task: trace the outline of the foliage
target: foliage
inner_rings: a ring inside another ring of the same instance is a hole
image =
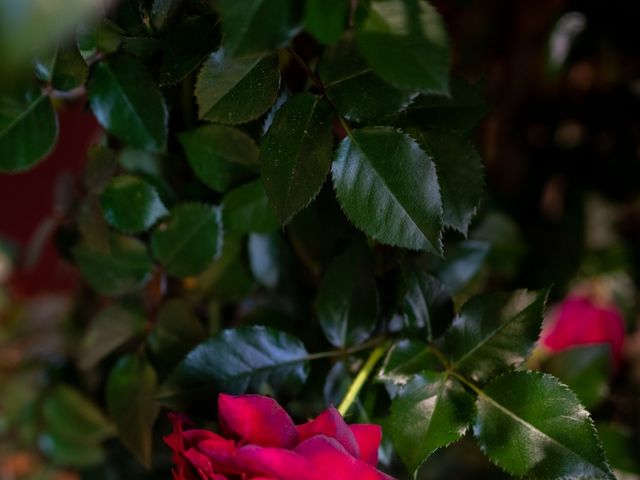
[[[590,415],[582,405],[596,406],[601,398],[589,381],[595,374],[605,384],[610,365],[598,349],[566,353],[547,368],[576,390],[575,394],[555,377],[530,370],[527,363],[539,339],[549,290],[479,293],[473,285],[500,245],[478,235],[467,240],[484,188],[482,161],[473,144],[472,127],[482,116],[481,86],[450,74],[452,55],[448,31],[437,9],[425,0],[298,1],[290,0],[148,1],[124,0],[61,47],[49,64],[38,62],[28,82],[7,86],[0,101],[0,170],[11,173],[34,167],[54,145],[58,130],[54,104],[66,90],[86,91],[88,107],[105,131],[87,164],[85,192],[71,211],[65,250],[88,285],[87,304],[72,314],[85,321],[74,362],[57,373],[32,405],[40,419],[40,448],[55,464],[83,469],[105,465],[105,441],[115,435],[142,464],[169,477],[165,453],[156,440],[167,421],[157,419],[164,406],[211,420],[217,394],[254,392],[275,396],[300,418],[314,415],[326,403],[340,403],[341,413],[384,425],[388,445],[413,477],[437,450],[472,437],[488,460],[510,475],[547,479],[614,478]],[[566,363],[577,362],[582,370],[567,372]],[[397,474],[398,466],[387,460],[385,467]]]

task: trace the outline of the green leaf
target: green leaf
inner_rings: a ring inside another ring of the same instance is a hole
[[[634,439],[633,431],[627,426],[598,422],[597,427],[607,458],[611,466],[617,471],[627,473],[631,473],[636,475],[640,474],[640,465],[636,453],[636,445]]]
[[[268,233],[278,229],[278,221],[275,213],[269,203],[261,180],[259,179],[241,186],[228,193],[224,198],[222,204],[222,211],[223,223],[227,229],[231,232],[239,234],[245,234],[253,232]]]
[[[327,44],[335,43],[339,39],[347,25],[350,8],[349,2],[345,0],[306,0],[304,19],[304,25],[306,30],[322,43]]]
[[[419,139],[426,150],[432,155],[438,174],[443,204],[443,219],[445,226],[453,228],[466,236],[470,225],[482,196],[484,186],[482,160],[471,141],[465,136],[455,133],[440,131],[430,131],[422,134]]]
[[[95,66],[89,83],[88,92],[91,109],[101,125],[108,131],[124,142],[141,149],[160,152],[166,149],[168,114],[164,99],[154,80],[141,62],[131,57],[120,55],[101,62]]]
[[[193,203],[180,205],[172,209],[169,218],[157,226],[151,235],[151,247],[154,255],[171,275],[181,277],[196,275],[206,269],[215,259],[221,250],[222,244],[222,230],[220,209],[206,205]]]
[[[411,329],[424,330],[427,340],[432,341],[443,333],[450,325],[454,315],[452,298],[450,294],[444,285],[436,278],[422,271],[410,268],[405,274],[405,280],[409,286],[403,302],[402,311],[405,324]]]
[[[103,448],[98,444],[89,444],[85,441],[79,440],[71,442],[66,439],[54,434],[45,432],[38,437],[38,445],[44,454],[50,458],[54,464],[68,467],[85,468],[99,465],[105,461],[105,454]],[[39,480],[41,477],[35,477]]]
[[[326,94],[342,115],[355,122],[379,122],[390,116],[399,112],[407,107],[415,95],[410,91],[403,91],[389,84],[376,75],[357,52],[350,36],[340,41],[336,46],[329,49],[324,53],[318,69],[319,75],[325,86]]]
[[[164,400],[180,400],[211,402],[213,392],[222,391],[233,394],[240,394],[249,391],[274,394],[298,392],[305,382],[309,372],[308,354],[301,341],[289,334],[270,328],[258,326],[249,326],[225,330],[192,350],[171,374],[160,397]]]
[[[400,392],[391,405],[390,425],[393,442],[401,458],[414,477],[419,467],[434,451],[451,443],[462,437],[473,418],[474,399],[457,381],[444,373],[425,372],[413,377]]]
[[[51,81],[53,88],[60,91],[69,91],[79,87],[83,86],[87,79],[89,70],[77,47],[75,46],[60,50],[58,53]]]
[[[184,0],[153,0],[153,4],[151,9],[152,23],[156,29],[161,30],[173,19],[183,5]]]
[[[400,387],[405,385],[417,374],[428,370],[437,371],[443,366],[426,343],[420,340],[412,339],[401,339],[390,348],[378,373],[376,379],[384,383],[388,392],[392,398],[396,396]]]
[[[166,35],[164,53],[160,70],[160,86],[166,86],[173,85],[179,82],[198,67],[219,44],[220,38],[220,32],[214,16],[200,16],[196,17],[188,17]]]
[[[465,374],[477,381],[486,381],[494,375],[524,362],[533,349],[539,337],[544,310],[549,290],[545,289],[534,293],[522,289],[514,293],[502,292],[480,295],[472,299],[464,305],[444,337],[445,352],[451,363],[450,368]]]
[[[28,88],[18,94],[0,95],[0,171],[9,172],[26,170],[32,167],[52,150],[58,135],[58,125],[57,118],[49,98],[36,88]]]
[[[191,305],[181,298],[175,298],[166,302],[161,306],[147,341],[150,351],[153,356],[154,363],[166,368],[175,366],[188,352],[205,339],[205,331],[201,323],[194,313]]]
[[[100,197],[102,210],[107,221],[113,227],[126,233],[137,233],[147,230],[156,223],[156,221],[168,213],[157,192],[154,187],[142,179],[129,175],[121,175],[113,178],[102,193]]]
[[[408,116],[412,123],[426,127],[434,127],[457,130],[468,131],[475,127],[487,113],[487,104],[482,92],[482,84],[471,85],[459,78],[453,78],[451,82],[451,90],[450,95],[421,95],[413,101],[408,111]]]
[[[309,204],[321,189],[331,164],[331,154],[333,147],[333,140],[331,126],[332,112],[329,106],[318,97],[304,92],[295,96],[286,102],[277,112],[274,121],[264,139],[260,158],[263,178],[267,194],[282,224],[287,223],[294,214]]]
[[[118,429],[120,438],[125,445],[138,459],[142,464],[149,468],[151,464],[152,454],[152,429],[159,412],[159,407],[154,398],[157,386],[157,376],[155,370],[144,358],[130,355],[121,358],[109,374],[106,389],[106,400],[108,413],[114,421]]]
[[[337,347],[345,347],[358,344],[368,339],[377,324],[378,316],[378,299],[372,255],[365,246],[356,244],[345,251],[336,258],[328,268],[319,288],[316,309],[320,324],[325,335],[331,344]]]
[[[105,357],[134,337],[143,333],[146,325],[146,319],[142,311],[117,304],[113,304],[100,311],[92,320],[81,341],[78,353],[78,365],[81,369],[86,370],[93,368]]]
[[[82,442],[86,445],[96,444],[114,435],[115,432],[113,426],[95,404],[83,394],[66,385],[57,385],[52,391],[48,393],[42,404],[42,415],[47,431],[51,434],[65,441],[72,443],[78,443]]]
[[[199,115],[201,119],[228,124],[236,124],[245,123],[257,118],[266,112],[276,100],[280,83],[280,75],[277,63],[277,57],[273,55],[262,57],[246,57],[235,59],[230,59],[222,47],[210,56],[204,64],[198,76],[195,89]]]
[[[239,129],[216,125],[205,125],[192,130],[180,133],[178,137],[188,160],[197,177],[210,188],[219,192],[223,192],[254,176],[254,169],[258,164],[259,149],[251,137]]]
[[[371,127],[354,131],[340,143],[332,168],[333,180],[338,199],[345,213],[356,226],[375,239],[383,243],[416,250],[427,250],[442,255],[441,231],[442,227],[442,204],[435,167],[431,160],[413,139],[400,131],[385,127]]]
[[[120,295],[131,292],[141,287],[150,275],[152,264],[147,252],[145,244],[134,238],[111,234],[108,239],[108,249],[104,250],[85,244],[81,244],[74,249],[75,260],[78,267],[90,285],[101,294],[108,295]]]
[[[298,0],[246,0],[242,2],[235,0],[218,0],[218,7],[222,23],[225,45],[231,55],[238,56],[252,54],[261,54],[285,45],[298,32],[302,14],[302,3]]]
[[[468,240],[457,243],[448,253],[446,259],[434,262],[434,266],[433,271],[435,276],[440,279],[451,293],[455,295],[464,289],[474,277],[476,277],[484,266],[490,251],[491,246],[487,242],[474,240]]]
[[[248,246],[249,266],[254,277],[263,285],[269,288],[275,288],[278,284],[281,274],[280,260],[282,245],[282,241],[279,235],[275,233],[267,234],[260,234],[254,233],[249,235],[248,242]]]
[[[597,406],[600,402],[606,398],[609,392],[609,379],[612,373],[612,367],[611,350],[608,344],[598,344],[594,345],[578,346],[555,354],[545,365],[545,369],[571,388],[586,408],[590,409]]]
[[[552,376],[533,372],[512,372],[499,377],[491,383],[479,394],[476,405],[477,413],[474,421],[473,432],[481,448],[491,461],[513,475],[544,479],[578,478],[601,479],[615,479],[605,459],[596,431],[587,411],[582,407],[574,394]]]
[[[361,3],[364,17],[356,26],[356,38],[359,49],[366,61],[377,74],[398,87],[416,89],[426,93],[449,93],[448,76],[450,61],[449,42],[444,23],[435,8],[425,1],[419,0],[372,0],[370,5]]]

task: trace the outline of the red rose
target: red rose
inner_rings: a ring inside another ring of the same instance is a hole
[[[611,346],[612,357],[616,365],[620,363],[624,336],[624,321],[621,313],[614,305],[597,304],[590,296],[583,296],[574,294],[566,298],[560,305],[553,319],[545,328],[542,335],[542,344],[552,351],[560,351],[575,346],[585,344],[607,343]]]
[[[181,414],[171,414],[173,432],[165,437],[165,442],[172,448],[175,466],[173,473],[174,480],[228,480],[232,479],[277,480],[394,480],[377,469],[378,453],[382,432],[380,426],[364,424],[347,425],[338,411],[334,408],[326,409],[317,418],[297,427],[283,408],[271,398],[258,395],[233,396],[221,394],[218,400],[219,423],[224,436],[205,430],[192,429],[184,431],[183,426],[187,421]]]

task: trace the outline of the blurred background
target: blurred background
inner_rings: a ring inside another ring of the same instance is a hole
[[[462,266],[455,273],[466,293],[498,289],[553,287],[545,332],[530,365],[553,373],[571,386],[593,413],[610,460],[620,478],[639,478],[640,337],[637,333],[640,254],[640,100],[640,1],[558,0],[516,1],[504,0],[451,0],[434,2],[448,24],[455,54],[453,74],[481,85],[482,97],[472,91],[454,106],[481,124],[472,132],[478,149],[483,155],[486,174],[486,194],[467,241],[457,238],[448,254]],[[87,422],[63,411],[85,408],[82,397],[63,401],[57,395],[43,409],[35,407],[51,376],[62,375],[83,333],[83,324],[74,320],[82,309],[84,287],[73,268],[64,259],[65,214],[81,186],[87,149],[100,140],[101,131],[85,107],[84,91],[75,91],[54,100],[61,128],[58,143],[47,159],[30,171],[12,175],[0,174],[0,480],[33,479],[167,478],[166,464],[144,474],[117,445],[108,446],[111,464],[117,458],[130,476],[100,467],[106,453],[90,446],[64,450],[74,442],[59,443],[44,425],[61,415],[69,421]],[[0,86],[19,81],[23,58],[61,33],[73,34],[108,4],[87,0],[0,0]],[[429,458],[421,478],[496,478],[504,476],[488,465],[471,442],[462,442]],[[98,420],[87,428],[98,438],[106,437]],[[436,108],[415,115],[440,115]]]

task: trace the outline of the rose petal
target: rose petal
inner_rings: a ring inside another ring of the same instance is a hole
[[[237,469],[234,461],[234,457],[237,450],[234,441],[223,439],[221,440],[206,440],[199,443],[197,447],[198,451],[205,455],[209,460],[216,471],[221,473],[230,474],[238,474],[242,471]]]
[[[339,480],[394,480],[393,478],[381,472],[365,462],[353,457],[334,439],[321,435],[317,435],[301,443],[294,451],[306,458],[312,463],[315,473],[324,479]]]
[[[360,458],[360,450],[354,434],[346,423],[341,415],[333,406],[319,414],[315,419],[296,427],[301,441],[304,441],[317,435],[323,435],[335,439],[354,457]]]
[[[257,395],[248,395],[232,396],[221,393],[218,400],[219,421],[224,430],[238,437],[244,442],[266,447],[293,448],[299,441],[298,433],[292,420],[283,408],[274,400],[268,397]]]
[[[361,459],[374,467],[378,465],[378,452],[382,437],[382,429],[379,425],[371,424],[351,424],[349,427],[354,435],[359,447]]]
[[[276,478],[279,480],[326,480],[325,478],[317,475],[311,462],[302,456],[292,451],[278,448],[261,447],[252,445],[248,445],[239,449],[236,453],[235,458],[236,465],[242,469],[242,473]]]
[[[194,448],[190,448],[192,449],[187,450],[184,455],[198,473],[202,480],[208,480],[216,478],[221,478],[215,474],[210,459],[198,451]]]

